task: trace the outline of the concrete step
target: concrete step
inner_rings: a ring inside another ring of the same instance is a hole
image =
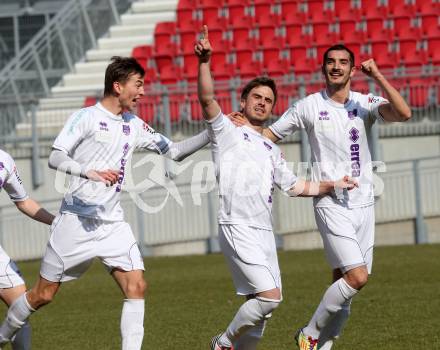
[[[64,124],[64,122],[62,123],[52,123],[38,124],[37,127],[37,131],[39,136],[49,136],[56,137],[56,135],[58,135],[62,128]],[[31,137],[32,133],[31,124],[20,123],[22,124],[16,124],[16,135],[19,137]]]
[[[42,110],[48,110],[64,108],[80,108],[83,106],[84,102],[84,97],[69,97],[55,98],[49,97],[51,98],[44,98],[39,100],[39,109]]]
[[[132,7],[131,9],[133,13],[148,13],[170,11],[174,11],[176,10],[178,1],[174,0],[164,0],[158,1],[148,0],[150,1],[137,2],[133,3]]]
[[[103,72],[103,75],[109,63],[109,61],[95,61],[93,62],[82,62],[75,64],[75,72],[78,74],[92,74],[99,73]]]
[[[176,11],[170,11],[168,12],[142,13],[132,14],[125,14],[121,16],[121,21],[122,25],[140,25],[150,23],[156,23],[166,21],[172,21],[176,20]]]
[[[103,49],[103,50],[115,48],[117,47],[121,49],[126,48],[132,48],[137,46],[146,45],[151,45],[153,41],[153,34],[144,35],[128,37],[122,38],[124,37],[108,38],[102,38],[98,40],[98,45],[99,49]]]
[[[77,98],[81,96],[85,98],[87,96],[98,96],[102,94],[104,86],[102,80],[99,84],[93,85],[89,84],[85,85],[71,86],[56,86],[52,88],[51,92],[54,97],[65,97],[67,96],[72,97],[76,96]]]
[[[63,78],[63,82],[65,87],[70,87],[88,85],[96,85],[100,84],[103,85],[104,83],[105,72],[103,71],[99,73],[74,74],[65,74]]]
[[[116,48],[112,49],[108,49],[102,50],[98,49],[94,49],[87,51],[86,56],[87,60],[92,62],[101,61],[110,61],[111,57],[114,56],[131,56],[132,50],[132,48]]]
[[[49,125],[56,124],[56,125],[65,123],[65,122],[69,116],[83,107],[82,105],[78,108],[61,108],[57,110],[41,110],[37,111],[37,125]]]
[[[110,37],[113,38],[121,38],[121,37],[125,38],[133,36],[138,36],[140,33],[145,34],[154,34],[154,30],[156,25],[156,23],[143,23],[145,24],[137,25],[130,25],[112,26],[110,29]]]

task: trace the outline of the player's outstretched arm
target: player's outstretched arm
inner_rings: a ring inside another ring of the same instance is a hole
[[[111,186],[117,182],[119,174],[119,172],[115,170],[109,169],[101,171],[93,170],[86,170],[82,168],[80,164],[67,155],[66,153],[62,151],[57,149],[53,149],[49,157],[49,161],[48,162],[49,168],[66,173],[72,175],[82,177],[94,181],[98,182],[102,182],[106,184],[106,186]]]
[[[385,93],[389,103],[382,104],[379,108],[379,111],[384,120],[390,122],[405,122],[411,118],[411,109],[401,95],[388,81],[380,72],[374,60],[370,59],[361,63],[361,69],[364,74],[374,79],[376,83],[380,86]]]
[[[220,108],[214,97],[214,84],[210,70],[210,63],[212,52],[212,48],[209,41],[208,34],[208,27],[204,25],[201,32],[201,37],[195,46],[195,53],[197,56],[199,61],[198,78],[198,96],[203,112],[204,117],[206,120],[210,120],[216,117],[220,112]]]
[[[46,224],[51,226],[53,219],[54,221],[55,216],[50,213],[45,209],[40,206],[36,201],[30,198],[28,198],[22,201],[18,201],[14,202],[17,208],[23,213],[29,217],[35,220]]]
[[[327,181],[315,182],[298,179],[295,184],[289,192],[290,196],[308,197],[319,196],[329,194],[335,191],[346,189],[349,190],[353,189],[354,187],[358,187],[358,183],[353,179],[348,176],[344,176],[343,178],[337,181]]]

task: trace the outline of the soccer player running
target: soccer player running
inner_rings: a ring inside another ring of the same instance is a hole
[[[311,149],[312,171],[312,180],[332,180],[349,170],[352,177],[358,179],[359,187],[344,194],[343,199],[327,196],[314,198],[315,219],[322,238],[327,259],[333,270],[333,283],[326,291],[312,318],[305,327],[297,331],[296,340],[300,350],[331,349],[334,339],[338,337],[350,313],[351,300],[365,285],[371,272],[374,240],[374,200],[371,157],[367,136],[376,120],[387,122],[404,122],[411,118],[411,109],[399,93],[380,72],[373,59],[362,62],[360,68],[363,73],[374,80],[384,92],[387,99],[370,94],[366,95],[350,90],[351,79],[356,71],[354,54],[345,45],[335,45],[326,50],[323,56],[322,72],[325,78],[326,88],[322,91],[309,95],[293,104],[278,121],[264,131],[264,135],[275,142],[303,128],[307,132]]]
[[[129,162],[135,149],[141,149],[154,152],[179,161],[210,142],[206,131],[176,144],[158,133],[132,113],[144,92],[144,70],[134,58],[113,57],[106,70],[103,100],[94,106],[82,109],[72,115],[54,142],[52,152],[49,158],[49,166],[59,171],[72,174],[70,186],[62,202],[60,210],[51,227],[51,234],[47,249],[42,261],[39,280],[31,290],[17,299],[8,310],[8,315],[0,329],[0,341],[5,344],[34,311],[52,301],[61,283],[78,278],[86,271],[96,256],[106,267],[122,291],[124,297],[121,320],[122,349],[132,350],[141,349],[144,331],[144,293],[147,287],[143,277],[144,266],[141,254],[129,224],[124,221],[120,200],[121,189]]]
[[[264,124],[270,116],[277,97],[276,85],[272,79],[265,77],[255,78],[244,87],[241,96],[240,106],[250,125],[236,128],[222,112],[214,96],[214,88],[210,70],[210,60],[212,52],[208,36],[208,28],[204,26],[195,50],[199,60],[198,96],[208,128],[219,189],[220,206],[219,211],[219,240],[222,251],[229,266],[237,293],[246,297],[247,301],[243,303],[224,333],[214,337],[211,342],[211,350],[231,349],[242,350],[255,349],[263,333],[267,320],[282,300],[280,271],[278,264],[274,235],[272,231],[272,198],[275,184],[290,196],[304,196],[321,195],[333,192],[335,187],[349,189],[356,185],[348,176],[339,181],[311,182],[300,180],[289,170],[279,148],[262,134]]]
[[[54,216],[44,209],[35,201],[28,196],[18,173],[14,160],[9,154],[0,149],[0,192],[3,188],[19,210],[26,215],[37,221],[50,225],[54,219]],[[10,306],[13,303],[26,292],[26,288],[25,284],[17,265],[0,246],[0,269],[2,273],[0,277],[0,297],[6,305]],[[31,327],[26,321],[12,339],[11,344],[13,350],[31,350]]]

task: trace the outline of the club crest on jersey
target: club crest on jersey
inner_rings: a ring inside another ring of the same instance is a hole
[[[263,143],[267,150],[271,151],[272,150],[272,146],[270,145],[265,141],[263,141]]]
[[[0,162],[0,171],[4,169],[4,163],[2,162]]]
[[[122,125],[122,130],[124,134],[128,136],[129,134],[130,136],[130,126],[128,125]]]
[[[350,129],[349,134],[350,139],[354,144],[359,138],[359,130],[353,127],[353,128]]]
[[[330,120],[329,116],[329,112],[327,111],[320,111],[319,114],[319,120]]]
[[[99,122],[100,130],[107,131],[108,131],[108,126],[106,122],[102,121]]]
[[[250,139],[248,134],[247,133],[243,133],[244,140],[250,142]]]
[[[358,115],[358,110],[356,109],[352,109],[354,110],[348,111],[348,118],[351,120],[355,119]]]

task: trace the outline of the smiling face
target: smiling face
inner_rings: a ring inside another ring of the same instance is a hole
[[[138,100],[144,95],[144,84],[143,77],[138,73],[133,73],[129,75],[128,80],[124,83],[114,82],[114,90],[118,95],[118,99],[122,110],[132,111],[136,108]]]
[[[355,69],[350,59],[350,55],[348,51],[344,50],[330,50],[323,64],[322,70],[326,80],[327,87],[334,89],[339,89],[344,87],[349,83],[352,76],[354,75]]]
[[[245,116],[251,123],[255,123],[261,125],[270,118],[275,99],[274,93],[270,87],[262,85],[252,88],[246,98],[241,100],[240,104],[243,112]]]

